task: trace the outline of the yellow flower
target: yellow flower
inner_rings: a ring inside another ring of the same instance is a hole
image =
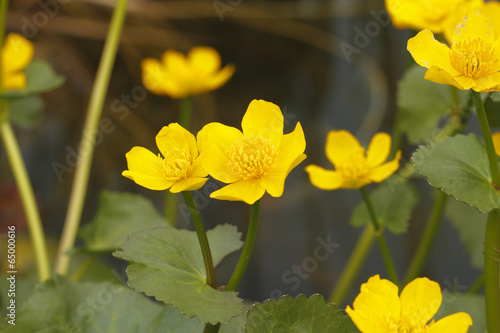
[[[205,178],[208,174],[200,163],[198,147],[195,137],[188,131],[175,122],[170,125],[163,127],[156,137],[156,143],[162,156],[156,155],[147,149],[142,147],[133,147],[126,155],[129,170],[123,171],[122,175],[132,180],[142,186],[152,190],[165,190],[170,188],[170,192],[175,193],[183,191],[191,191],[201,188],[209,178]]]
[[[234,73],[234,66],[230,64],[220,69],[221,61],[220,56],[215,49],[208,47],[193,47],[187,56],[174,50],[168,50],[163,53],[161,61],[151,58],[144,59],[141,63],[143,83],[148,90],[156,94],[163,95],[167,95],[173,98],[181,98],[214,90],[225,84]]]
[[[483,0],[399,0],[385,0],[386,8],[390,16],[394,26],[400,29],[409,28],[417,30],[428,29],[435,33],[441,33],[445,29],[448,17],[460,6],[468,6],[471,8],[482,4]]]
[[[492,134],[493,142],[496,154],[500,156],[500,132],[499,132]]]
[[[384,163],[390,153],[391,141],[391,137],[385,133],[377,133],[372,139],[370,143],[366,154],[364,149],[352,134],[344,130],[338,131],[330,131],[327,136],[325,151],[326,155],[329,160],[335,167],[335,171],[324,169],[316,165],[309,165],[305,169],[309,176],[311,183],[318,188],[326,190],[333,190],[341,188],[352,189],[357,189],[373,182],[380,182],[387,178],[399,168],[400,150],[392,161]]]
[[[34,53],[34,48],[32,43],[20,34],[11,33],[6,36],[2,50],[2,86],[3,90],[18,90],[26,88],[26,78],[23,71],[31,61]]]
[[[289,134],[283,135],[284,118],[279,107],[272,103],[261,100],[252,100],[242,120],[242,131],[219,123],[208,123],[198,134],[198,138],[203,164],[211,176],[218,180],[230,184],[212,193],[211,197],[216,199],[236,201],[243,201],[249,204],[253,204],[263,196],[266,191],[272,196],[279,197],[283,194],[285,179],[291,170],[307,157],[304,153],[305,147],[305,137],[301,126],[298,122],[294,131]]]
[[[422,31],[408,41],[408,49],[415,60],[419,65],[428,68],[424,79],[443,84],[449,84],[464,90],[472,89],[478,92],[485,92],[500,90],[500,41],[489,21],[485,16],[474,10],[468,13],[462,24],[458,25],[452,39],[451,49],[446,45],[435,40],[431,31],[427,30]]]
[[[388,280],[380,279],[379,275],[375,275],[361,286],[361,291],[354,301],[352,310],[348,305],[345,311],[362,333],[387,333],[410,332],[433,333],[451,332],[456,333],[467,332],[473,321],[467,313],[461,312],[450,315],[434,323],[434,319],[429,323],[440,307],[442,300],[441,288],[439,284],[426,278],[418,278],[409,283],[398,297],[398,287]]]

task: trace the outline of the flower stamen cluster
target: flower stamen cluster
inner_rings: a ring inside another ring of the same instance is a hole
[[[473,38],[468,40],[455,42],[452,44],[450,56],[450,60],[453,67],[459,72],[466,76],[473,78],[477,78],[489,73],[494,66],[498,63],[498,59],[494,58],[494,49],[491,43],[488,43],[478,38]]]
[[[175,147],[170,150],[163,153],[164,158],[162,158],[160,154],[158,154],[159,160],[154,160],[154,164],[159,173],[163,174],[166,179],[173,181],[177,181],[185,178],[191,173],[192,169],[192,162],[191,153],[183,151],[177,147]]]
[[[240,140],[233,143],[227,154],[229,161],[231,167],[235,173],[245,180],[257,178],[263,175],[271,167],[275,160],[277,152],[273,144],[268,139],[254,135],[249,135],[247,136],[243,136]]]

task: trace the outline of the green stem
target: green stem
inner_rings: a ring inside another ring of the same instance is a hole
[[[178,201],[176,193],[172,193],[169,191],[165,191],[165,199],[164,214],[166,221],[167,224],[172,227],[176,227],[177,223],[176,224],[177,216],[177,207]]]
[[[9,162],[19,191],[27,221],[37,269],[39,281],[42,282],[50,278],[51,274],[49,261],[43,229],[36,201],[26,168],[22,158],[21,152],[11,126],[7,119],[0,120],[0,134],[5,147]],[[2,104],[0,114],[8,112]]]
[[[329,298],[329,303],[334,303],[338,306],[341,307],[347,295],[356,279],[360,269],[365,261],[373,244],[375,237],[375,232],[372,224],[368,224],[364,229],[355,246],[336,284],[334,289]]]
[[[178,120],[180,125],[189,131],[190,127],[191,118],[192,110],[192,96],[188,96],[183,99],[182,98],[179,116]]]
[[[119,0],[115,8],[101,58],[95,81],[91,95],[88,108],[81,141],[76,169],[66,217],[57,256],[55,270],[57,274],[65,275],[69,266],[70,256],[67,252],[73,247],[78,229],[87,189],[97,130],[102,111],[117,50],[124,21],[126,16],[128,0]]]
[[[499,272],[500,266],[500,210],[496,209],[489,213],[487,221],[484,246],[485,246],[484,255],[484,270],[485,282],[484,284],[487,322],[487,332],[500,332],[500,276]]]
[[[498,159],[495,150],[491,133],[490,128],[480,93],[473,91],[473,100],[478,118],[485,145],[491,172],[492,182],[497,188],[500,184],[500,173],[498,165]]]
[[[440,190],[437,190],[437,195],[434,204],[421,240],[418,247],[406,272],[403,284],[406,285],[419,275],[432,247],[433,243],[442,220],[444,209],[448,196]]]
[[[182,193],[185,201],[188,207],[196,230],[200,245],[205,266],[207,277],[206,284],[214,288],[216,288],[214,269],[211,252],[209,244],[207,237],[199,211],[195,203],[191,192],[187,191],[183,191]]]
[[[71,277],[70,279],[75,282],[80,280],[85,273],[95,260],[96,259],[96,255],[89,254],[85,259],[78,269],[74,273]]]
[[[399,280],[390,252],[389,248],[384,235],[383,229],[380,225],[372,203],[370,198],[364,186],[360,190],[365,201],[371,220],[375,230],[375,233],[379,247],[389,279],[394,283],[399,286]]]
[[[259,218],[260,200],[258,200],[252,205],[248,229],[245,241],[239,260],[233,273],[225,289],[225,290],[234,291],[238,286],[247,267],[252,251],[254,245],[257,232],[258,222]]]

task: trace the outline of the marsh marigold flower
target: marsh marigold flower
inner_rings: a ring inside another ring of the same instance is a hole
[[[385,0],[385,4],[394,26],[400,29],[409,28],[417,30],[428,29],[435,33],[441,33],[447,26],[449,17],[460,7],[474,8],[480,6],[483,2],[483,0],[397,0]]]
[[[452,38],[451,49],[446,45],[435,40],[431,31],[427,30],[422,31],[408,41],[408,49],[416,62],[421,66],[428,68],[424,79],[443,84],[449,84],[464,90],[472,89],[478,92],[485,92],[500,90],[500,39],[496,35],[494,29],[487,18],[477,11],[470,11],[461,24],[457,25],[456,30]]]
[[[375,275],[361,286],[361,291],[354,301],[352,310],[348,305],[345,311],[362,333],[395,333],[404,332],[437,333],[447,332],[460,333],[467,332],[473,321],[467,313],[461,312],[450,315],[437,321],[431,320],[440,308],[442,301],[442,294],[439,284],[426,278],[418,278],[409,283],[402,291],[398,297],[398,287],[389,280],[380,279],[379,275]]]
[[[163,53],[161,60],[150,58],[146,58],[141,62],[142,74],[142,79],[145,87],[153,93],[161,95],[167,95],[173,98],[181,98],[214,90],[226,83],[234,73],[234,66],[230,64],[221,69],[221,61],[220,56],[215,49],[208,47],[194,47],[186,56],[183,54],[174,50],[168,50]]]
[[[175,193],[199,189],[204,185],[208,178],[205,178],[208,174],[200,163],[198,147],[195,137],[188,131],[175,122],[170,125],[163,127],[156,137],[156,143],[161,154],[156,155],[147,149],[142,147],[134,147],[126,154],[128,170],[123,171],[122,175],[132,180],[142,186],[152,190],[163,190],[170,189],[170,192]]]
[[[34,49],[33,44],[20,34],[11,33],[6,36],[2,50],[2,87],[4,91],[25,89],[27,83],[25,75],[23,71],[31,61],[34,53]]]
[[[218,123],[207,124],[198,134],[198,141],[200,146],[202,163],[211,176],[220,181],[230,184],[210,194],[212,198],[224,200],[241,201],[252,204],[261,198],[266,192],[275,197],[280,197],[284,190],[284,181],[291,170],[307,157],[304,153],[306,143],[301,124],[297,123],[294,132],[283,135],[284,118],[279,107],[272,103],[261,100],[252,100],[243,118],[241,126],[244,131]]]
[[[318,188],[326,190],[333,190],[341,188],[352,189],[358,189],[370,183],[383,181],[396,171],[399,167],[399,160],[402,152],[398,151],[397,156],[390,162],[384,163],[390,153],[391,141],[391,137],[385,133],[378,133],[373,137],[365,155],[365,150],[354,136],[350,132],[343,130],[339,131],[330,131],[327,136],[325,151],[327,157],[334,166],[336,170],[327,170],[316,165],[309,165],[305,169],[309,176],[311,183]]]

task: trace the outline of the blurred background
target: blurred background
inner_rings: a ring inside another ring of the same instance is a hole
[[[154,138],[162,127],[177,120],[180,101],[145,92],[141,80],[140,61],[147,57],[159,58],[165,49],[175,49],[185,53],[194,46],[205,45],[216,48],[221,55],[223,64],[234,63],[237,71],[227,84],[213,92],[195,96],[191,130],[194,134],[209,122],[216,121],[240,128],[241,119],[251,99],[263,99],[279,105],[285,116],[285,133],[289,133],[299,121],[305,132],[308,158],[288,175],[284,196],[275,199],[266,194],[261,201],[260,224],[254,253],[240,288],[242,297],[259,301],[285,294],[291,295],[320,293],[328,297],[342,270],[361,231],[350,226],[349,221],[354,207],[363,200],[358,190],[321,191],[310,184],[304,166],[314,163],[332,169],[324,154],[324,146],[327,132],[333,129],[348,129],[366,144],[377,131],[391,132],[395,115],[396,86],[411,59],[405,47],[411,31],[395,29],[390,22],[382,0],[313,0],[279,1],[251,0],[159,1],[130,0],[127,18],[102,116],[111,120],[113,130],[104,134],[96,148],[82,225],[91,220],[96,212],[99,192],[104,190],[140,193],[153,201],[159,210],[163,210],[164,193],[147,190],[120,175],[126,168],[125,154],[134,146],[142,146],[157,152]],[[17,0],[10,3],[7,31],[22,33],[35,44],[35,57],[50,62],[57,73],[66,76],[65,85],[44,96],[45,112],[36,124],[15,128],[39,204],[46,233],[54,247],[61,232],[74,172],[55,172],[53,162],[63,163],[78,148],[88,101],[115,0]],[[473,269],[454,229],[445,220],[423,274],[448,288],[463,288],[470,285],[480,271]],[[404,273],[417,245],[432,202],[433,192],[424,179],[416,179],[413,184],[420,190],[420,203],[414,211],[408,233],[398,236],[386,233],[401,277]],[[22,208],[3,147],[0,147],[0,231],[13,224],[26,233]],[[201,211],[207,229],[222,223],[235,224],[244,234],[249,217],[249,207],[243,203],[211,200]],[[374,245],[347,301],[351,305],[360,284],[376,273],[386,277],[378,247]],[[226,282],[239,256],[233,254],[222,262],[216,271],[220,285]],[[323,261],[314,259],[314,250],[323,243],[335,243],[332,253]],[[125,262],[103,257],[124,278]],[[403,142],[403,165],[416,148]],[[179,227],[193,229],[192,224],[179,214]],[[210,189],[221,186],[211,181]]]

